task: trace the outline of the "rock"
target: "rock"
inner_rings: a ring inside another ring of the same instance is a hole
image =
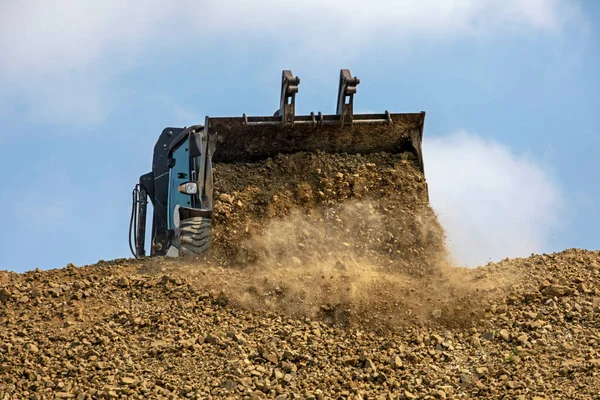
[[[390,365],[395,369],[401,368],[403,364],[402,361],[399,356],[394,356],[390,361]]]
[[[237,333],[235,329],[233,328],[229,328],[227,335],[229,338],[233,340],[239,344],[245,344],[246,342],[242,335]]]
[[[152,342],[151,341],[150,347],[153,348],[163,348],[168,346],[168,343],[165,341],[161,340],[157,340]]]
[[[205,338],[205,342],[214,345],[219,345],[221,344],[221,340],[216,336],[211,333],[209,333]]]
[[[58,392],[56,393],[55,394],[55,398],[58,399],[69,399],[77,397],[74,395],[76,394],[64,392]]]
[[[371,369],[374,373],[377,370],[375,365],[371,359],[369,358],[367,358],[365,362],[364,368]]]
[[[117,282],[117,286],[122,287],[128,287],[129,285],[129,280],[125,277],[121,277]]]
[[[509,332],[505,329],[501,329],[499,333],[501,338],[505,341],[508,342],[510,341],[510,336]]]
[[[541,290],[541,293],[546,296],[551,297],[561,297],[571,295],[573,294],[573,290],[568,287],[560,285],[551,285]]]
[[[225,380],[224,380],[221,386],[227,390],[232,391],[234,391],[237,387],[237,383],[231,379],[227,379]]]
[[[342,360],[343,364],[347,366],[357,366],[359,360],[358,357],[347,357]]]
[[[33,343],[29,343],[25,346],[26,350],[30,351],[30,352],[35,354],[39,353],[39,349],[37,345]]]
[[[224,193],[223,193],[219,195],[219,200],[220,200],[225,203],[232,204],[234,200],[234,197],[228,194]]]
[[[278,365],[279,361],[279,357],[275,350],[267,348],[261,346],[257,349],[260,355],[263,359],[268,361],[275,365]],[[260,366],[256,368],[259,369],[263,369]]]
[[[461,374],[460,377],[461,384],[466,385],[464,386],[469,385],[472,383],[472,379],[469,375],[465,374]]]
[[[241,383],[244,387],[248,387],[247,388],[252,386],[252,378],[248,377],[244,377],[239,379],[240,385]]]
[[[11,295],[10,291],[7,290],[9,289],[4,288],[0,288],[0,302],[6,302],[11,299]]]
[[[274,352],[264,352],[262,355],[263,358],[268,361],[275,365],[278,365],[279,361],[277,354]]]
[[[255,399],[265,399],[267,398],[265,394],[261,391],[259,390],[255,390],[257,391],[252,392],[250,396],[250,398],[254,400]]]
[[[506,384],[507,387],[512,390],[517,389],[519,385],[518,386],[517,382],[512,381],[508,381]]]
[[[596,358],[598,359],[592,359],[588,360],[588,363],[592,365],[592,366],[596,368],[600,367],[600,358]]]
[[[281,367],[285,372],[290,373],[294,373],[297,371],[297,367],[294,363],[285,361],[281,363]]]
[[[183,339],[178,342],[182,347],[187,349],[191,348],[194,344],[196,344],[197,339],[195,338],[192,338],[188,339]]]
[[[566,368],[570,369],[577,366],[579,364],[577,360],[566,360],[561,363],[561,368]]]
[[[589,266],[588,267],[589,270],[595,271],[599,271],[600,269],[600,264],[595,262],[591,262]]]
[[[439,335],[434,334],[430,336],[435,340],[436,343],[441,345],[444,341],[444,339],[443,337]]]
[[[405,390],[404,393],[404,397],[407,399],[416,399],[419,398],[410,392]]]
[[[276,380],[280,380],[284,378],[284,373],[279,370],[280,369],[275,369],[273,373],[273,375]]]
[[[131,377],[122,377],[121,380],[121,384],[126,385],[132,385],[136,383],[136,379]]]
[[[441,345],[442,347],[448,350],[453,350],[452,342],[448,340],[446,340],[441,343]]]

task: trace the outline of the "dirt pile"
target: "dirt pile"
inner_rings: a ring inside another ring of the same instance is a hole
[[[363,155],[329,154],[321,152],[284,155],[251,164],[216,164],[215,169],[216,198],[213,237],[213,252],[224,262],[245,266],[253,263],[264,262],[265,257],[286,263],[282,256],[300,258],[303,262],[308,255],[314,258],[323,255],[331,258],[333,253],[342,254],[349,252],[358,257],[411,274],[421,274],[430,272],[438,260],[444,257],[444,233],[428,203],[427,188],[423,176],[408,159],[408,155],[382,153]],[[272,221],[282,221],[276,233]],[[291,220],[302,224],[302,230],[294,225]],[[265,236],[267,225],[272,230]]]
[[[446,263],[443,231],[428,204],[425,180],[403,154],[339,155],[297,153],[252,164],[216,165],[216,196],[213,253],[196,259],[117,260],[80,268],[72,265],[60,270],[0,274],[0,399],[233,398],[309,399],[436,398],[590,398],[600,390],[600,323],[600,253],[578,250],[501,262],[476,269],[453,268]]]
[[[484,283],[496,281],[510,271],[513,280],[508,291],[483,306],[483,312],[468,326],[447,326],[443,321],[429,320],[419,324],[392,326],[381,333],[367,326],[338,328],[319,318],[293,318],[282,312],[260,312],[236,306],[227,296],[204,286],[200,275],[190,277],[185,266],[171,260],[116,261],[84,267],[71,266],[58,270],[0,274],[0,399],[16,399],[205,398],[332,398],[507,398],[594,398],[600,389],[600,252],[569,250],[562,253],[510,260],[471,270],[456,270],[456,274]],[[205,276],[235,277],[241,270],[202,265]]]

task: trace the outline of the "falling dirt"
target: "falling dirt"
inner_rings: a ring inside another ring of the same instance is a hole
[[[383,153],[364,155],[329,154],[320,152],[284,155],[252,164],[216,164],[215,169],[215,185],[219,190],[216,197],[212,256],[180,264],[181,272],[192,279],[196,277],[203,287],[223,293],[236,307],[262,311],[279,312],[289,316],[317,318],[339,326],[368,326],[375,329],[411,324],[473,325],[483,311],[487,302],[503,294],[512,277],[510,270],[485,282],[468,270],[449,267],[446,255],[443,230],[428,203],[427,186],[422,174],[404,155]],[[207,261],[229,267],[224,275],[218,270],[207,271],[197,266]]]
[[[515,273],[509,269],[486,279],[472,270],[454,268],[448,265],[441,252],[413,253],[414,265],[392,252],[382,251],[380,236],[386,236],[390,223],[370,203],[350,202],[328,210],[334,216],[334,223],[318,214],[310,215],[294,210],[284,217],[273,220],[261,228],[261,233],[247,240],[247,245],[255,254],[255,261],[244,267],[223,267],[219,260],[191,261],[176,261],[171,265],[182,275],[195,282],[198,286],[222,295],[235,307],[258,311],[270,311],[293,317],[307,317],[319,319],[333,325],[347,327],[364,327],[381,332],[397,326],[441,324],[447,326],[471,326],[477,323],[488,302],[504,294]],[[371,233],[357,236],[358,231]]]
[[[307,245],[313,244],[322,248],[314,248],[313,253],[321,251],[324,246],[338,248],[342,245],[353,253],[373,258],[382,257],[394,261],[395,267],[412,274],[422,274],[433,268],[432,260],[444,256],[444,233],[428,203],[427,186],[422,174],[403,154],[380,153],[364,155],[329,154],[321,152],[284,155],[253,164],[216,164],[215,173],[216,198],[213,235],[213,252],[224,261],[243,266],[260,261],[263,248],[255,239],[264,240],[264,228],[274,221],[281,221],[295,213],[304,218],[304,226],[318,225],[323,228],[317,238],[289,226],[286,232],[277,232],[289,238],[294,234],[299,241],[296,245],[286,238],[286,253],[289,246],[298,245],[297,252],[304,252]]]

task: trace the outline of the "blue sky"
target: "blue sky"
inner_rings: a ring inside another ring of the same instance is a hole
[[[271,115],[278,107],[281,69],[290,69],[301,78],[296,111],[334,113],[339,69],[348,68],[361,79],[354,105],[357,112],[427,112],[424,143],[426,171],[432,202],[449,234],[450,246],[458,264],[476,265],[492,260],[577,247],[598,250],[600,218],[599,152],[600,64],[600,3],[589,1],[549,0],[363,1],[310,1],[286,6],[275,0],[256,1],[250,6],[241,1],[199,2],[183,0],[173,4],[156,0],[126,2],[60,1],[0,1],[0,167],[4,173],[0,205],[5,214],[0,229],[0,269],[21,271],[62,267],[70,262],[81,265],[130,255],[127,242],[131,191],[139,176],[151,169],[152,148],[163,127],[203,123],[204,116]]]

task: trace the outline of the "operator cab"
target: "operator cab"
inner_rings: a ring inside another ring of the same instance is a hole
[[[134,202],[138,203],[137,221],[132,218],[132,227],[135,231],[135,253],[144,256],[145,218],[147,201],[146,196],[150,198],[153,206],[153,213],[151,256],[163,255],[177,256],[178,251],[181,221],[193,217],[200,217],[210,218],[212,211],[212,163],[207,155],[208,147],[204,137],[202,124],[185,128],[164,128],[154,148],[152,172],[141,175]]]

